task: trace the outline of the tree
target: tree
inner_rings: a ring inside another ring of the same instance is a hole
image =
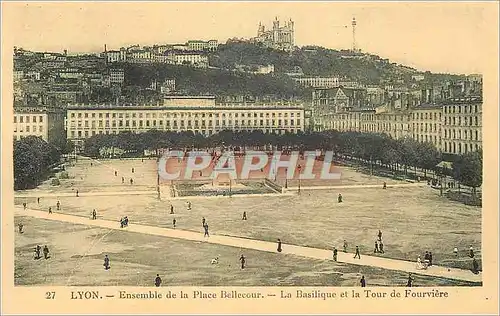
[[[461,183],[467,186],[472,187],[473,194],[475,195],[477,187],[480,187],[482,184],[482,177],[483,169],[482,162],[483,164],[482,150],[475,152],[470,152],[459,156],[459,157],[453,164],[453,174],[455,179]]]

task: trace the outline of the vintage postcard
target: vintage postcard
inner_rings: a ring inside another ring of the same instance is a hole
[[[420,314],[498,314],[498,2],[62,2],[2,1],[2,314],[91,314],[100,313],[241,314]]]

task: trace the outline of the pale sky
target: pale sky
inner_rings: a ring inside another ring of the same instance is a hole
[[[498,39],[497,20],[498,3],[423,3],[407,3],[288,2],[210,2],[162,2],[136,3],[128,2],[88,3],[84,2],[68,3],[4,3],[2,12],[3,32],[9,32],[12,38],[12,44],[33,50],[61,51],[67,48],[69,52],[101,51],[106,43],[109,50],[132,44],[151,45],[157,43],[182,43],[190,39],[216,39],[223,42],[232,37],[250,38],[256,35],[258,23],[262,22],[266,27],[270,27],[276,15],[281,21],[295,20],[296,44],[302,46],[311,44],[336,49],[349,49],[352,45],[352,29],[350,25],[353,16],[357,21],[356,36],[357,46],[364,51],[422,70],[437,72],[468,73],[482,73],[495,53]]]

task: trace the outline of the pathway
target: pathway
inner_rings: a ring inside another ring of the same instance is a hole
[[[217,244],[234,247],[270,252],[276,252],[276,243],[230,236],[212,235],[208,238],[204,238],[202,232],[198,233],[197,232],[134,224],[130,224],[127,228],[121,229],[118,221],[100,220],[92,220],[89,218],[56,213],[50,214],[45,212],[28,209],[25,211],[20,207],[16,207],[16,215],[21,216],[27,216],[44,219],[53,220],[89,226],[120,230],[179,239]],[[361,259],[353,259],[353,253],[344,253],[339,251],[338,256],[338,262],[380,268],[436,277],[452,279],[473,282],[482,282],[482,278],[481,274],[474,274],[468,270],[438,266],[433,266],[426,270],[417,270],[414,262],[363,255]],[[283,254],[288,254],[322,260],[332,260],[332,251],[330,250],[283,244]]]

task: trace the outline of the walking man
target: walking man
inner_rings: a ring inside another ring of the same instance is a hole
[[[429,266],[432,266],[432,262],[433,258],[432,256],[432,252],[429,252]]]
[[[245,267],[246,260],[243,254],[242,254],[239,260],[240,260],[241,264],[241,269],[244,269]]]
[[[174,217],[173,222],[173,228],[176,228],[176,220]]]
[[[92,219],[95,220],[96,220],[96,211],[97,210],[93,209],[92,214]]]
[[[245,210],[243,213],[242,220],[247,220],[247,215]]]
[[[378,253],[379,252],[378,241],[377,239],[375,242],[375,244],[374,253]]]
[[[110,261],[107,254],[106,256],[105,254],[104,262],[103,266],[105,267],[105,270],[109,270],[110,268]]]
[[[133,173],[136,171],[134,170],[136,169],[132,168],[131,171]]]
[[[348,245],[346,241],[347,240],[344,240],[343,245],[343,252],[346,253],[347,253],[347,249]]]
[[[337,260],[337,257],[338,251],[335,246],[333,249],[333,259],[336,263]]]
[[[124,180],[125,180],[123,176],[122,178],[122,184],[124,184]]]
[[[277,250],[278,252],[282,252],[282,243],[280,239],[278,239],[278,245]]]
[[[49,205],[48,213],[51,214],[52,214],[52,209]]]
[[[386,182],[383,182],[383,189],[386,189],[387,187]]]
[[[340,193],[338,196],[338,203],[342,203],[343,199],[342,200],[342,196]]]
[[[174,214],[174,209],[173,205],[170,205],[170,214]]]
[[[359,248],[360,247],[356,246],[355,254],[354,258],[358,257],[359,260],[360,258],[360,253]]]
[[[117,171],[115,169],[114,174],[116,177],[117,175]]]
[[[379,241],[379,252],[383,254],[384,252],[384,246],[382,241]]]
[[[474,251],[472,245],[471,245],[469,249],[469,254],[470,258],[474,258]]]
[[[131,177],[130,182],[131,186],[133,183],[133,179]]]
[[[76,197],[79,197],[79,192],[80,191],[76,190]]]
[[[41,249],[40,245],[37,245],[35,249],[35,259],[39,259],[41,256]]]
[[[364,276],[364,274],[361,278],[360,282],[361,286],[362,287],[366,287],[366,281]]]
[[[22,235],[23,231],[23,224],[21,223],[18,224],[19,233],[21,233]]]
[[[38,196],[37,200],[37,203],[40,204],[40,198]]]
[[[59,212],[60,208],[60,201],[57,201],[56,206],[56,208]]]
[[[205,223],[204,228],[204,237],[209,237],[209,228],[208,223]]]
[[[155,285],[156,287],[160,287],[160,286],[162,282],[161,278],[160,277],[158,273],[155,279]]]
[[[414,280],[414,278],[413,278],[411,273],[409,273],[408,280],[407,279],[407,284],[406,286],[408,287],[412,287],[412,283]]]
[[[47,259],[49,258],[49,250],[46,244],[43,249],[44,258]]]
[[[27,204],[25,201],[23,204],[23,209],[26,210],[27,208]]]

